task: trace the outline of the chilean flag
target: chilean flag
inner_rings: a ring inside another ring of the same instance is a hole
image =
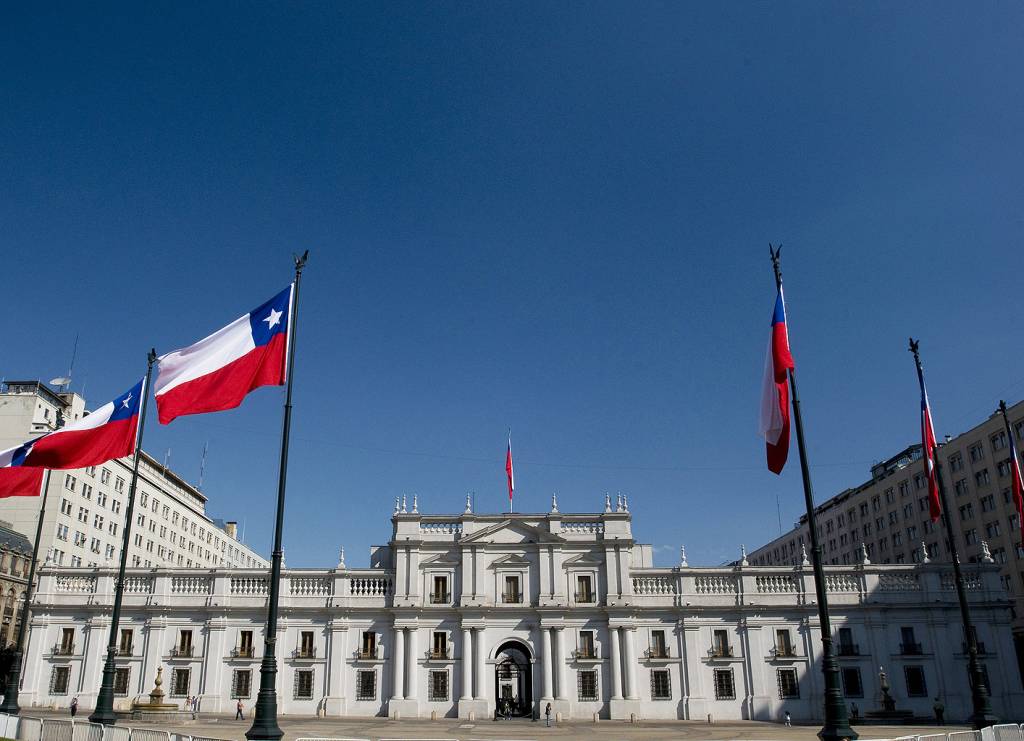
[[[507,476],[508,493],[510,502],[512,502],[514,493],[514,481],[513,466],[511,446],[511,440],[509,435],[505,468]]]
[[[0,452],[0,497],[32,495],[38,494],[43,469],[70,469],[98,465],[112,459],[130,455],[134,453],[141,400],[144,393],[144,379],[125,393],[86,416],[52,432],[13,448]],[[30,470],[38,472],[38,478],[31,477]],[[35,491],[29,492],[34,483]]]
[[[921,393],[921,425],[924,466],[924,471],[928,481],[928,493],[930,517],[933,522],[939,519],[941,511],[934,454],[936,443],[929,402],[921,368],[919,364],[917,369]]]
[[[261,386],[284,385],[293,290],[290,286],[265,303],[197,343],[161,356],[158,361],[159,369],[154,388],[160,424],[168,424],[179,416],[225,410],[237,407],[249,392]]]
[[[767,464],[770,471],[779,475],[787,461],[790,437],[790,420],[788,371],[795,368],[794,362],[790,352],[782,286],[779,286],[771,324],[772,331],[766,357],[760,415],[760,434],[766,439]]]
[[[1022,475],[1020,463],[1016,447],[1013,443],[1012,434],[1010,438],[1012,477],[1012,487],[1015,505],[1018,513],[1022,535],[1024,538],[1024,479]]]

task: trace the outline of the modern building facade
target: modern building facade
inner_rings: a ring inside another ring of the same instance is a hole
[[[132,537],[129,547],[129,565],[144,568],[158,567],[195,568],[226,567],[267,568],[270,563],[238,539],[235,524],[215,521],[206,514],[207,498],[194,486],[144,452],[141,457]],[[90,468],[51,472],[40,547],[40,558],[59,566],[94,567],[119,564],[125,524],[124,512],[132,473],[132,458],[121,458]],[[37,381],[9,381],[0,385],[0,450],[57,429],[63,420],[72,421],[86,414],[84,398],[72,392],[60,393]],[[34,497],[0,498],[0,518],[11,523],[12,528],[34,541],[39,516],[40,500]]]
[[[999,581],[1012,603],[1013,627],[1019,651],[1024,656],[1024,555],[1020,517],[1013,500],[1010,464],[1011,445],[1024,452],[1024,401],[1007,409],[1013,438],[1008,440],[1001,414],[995,413],[979,425],[939,445],[939,459],[961,560],[972,563],[990,560],[999,566]],[[917,444],[872,467],[870,481],[844,491],[817,506],[816,519],[825,563],[836,565],[856,563],[862,542],[871,561],[886,564],[918,563],[927,560],[949,562],[950,550],[943,523],[930,521],[921,446]],[[792,565],[801,562],[801,549],[809,544],[807,520],[803,515],[793,529],[751,552],[749,562],[756,565]]]
[[[347,568],[343,555],[335,568],[283,571],[277,652],[278,708],[284,714],[485,719],[498,711],[521,715],[538,714],[550,701],[554,712],[568,718],[781,719],[787,710],[797,720],[819,720],[822,704],[821,650],[812,574],[809,566],[653,567],[650,547],[634,541],[630,512],[607,502],[600,513],[475,514],[429,515],[395,508],[389,544],[372,548],[369,568]],[[267,570],[217,568],[203,571],[160,568],[131,570],[126,581],[116,675],[117,705],[124,707],[148,693],[160,666],[170,702],[197,695],[203,712],[230,712],[239,698],[250,709],[257,695],[268,589]],[[825,568],[846,697],[864,713],[877,707],[880,665],[886,668],[898,706],[928,717],[935,696],[942,696],[951,720],[966,718],[971,709],[957,601],[948,569],[934,564],[856,564]],[[23,706],[64,706],[75,695],[83,708],[95,704],[109,626],[115,570],[59,567],[43,569],[33,605],[28,658],[21,697]],[[994,564],[967,565],[969,591],[997,713],[1010,718],[1024,708],[1024,695],[1012,661],[1009,603]]]

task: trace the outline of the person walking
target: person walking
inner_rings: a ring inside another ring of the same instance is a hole
[[[72,700],[70,704],[70,714],[73,719],[76,716],[78,707],[78,699],[76,695]]]
[[[791,720],[791,715],[789,711],[787,711],[789,710],[785,711],[784,718],[785,726],[789,727],[792,725]]]
[[[236,713],[235,720],[244,720],[243,709],[243,704],[240,698],[236,705]]]
[[[933,710],[936,720],[936,724],[940,726],[944,724],[944,705],[939,697],[937,696],[933,705]]]
[[[545,714],[546,726],[550,728],[551,722],[551,714],[552,708],[550,702],[546,704],[545,710]]]

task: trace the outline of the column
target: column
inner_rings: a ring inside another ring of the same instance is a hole
[[[556,675],[557,673],[556,696],[558,700],[568,700],[566,681],[566,668],[567,658],[565,650],[564,628],[556,628],[555,630],[557,655],[556,660],[557,662]]]
[[[472,636],[470,628],[463,628],[462,633],[462,700],[472,700]]]
[[[617,700],[622,699],[622,681],[619,630],[618,626],[609,628],[610,640],[611,689],[612,694],[610,699]]]
[[[393,654],[392,660],[393,666],[393,694],[392,699],[397,700],[404,700],[404,628],[394,627]]]
[[[407,634],[408,645],[407,656],[407,685],[406,698],[410,700],[415,700],[417,695],[418,677],[418,628],[409,628]]]
[[[552,682],[552,660],[550,630],[544,626],[540,627],[541,639],[542,665],[542,678],[541,697],[545,700],[553,699]]]
[[[474,630],[476,641],[474,649],[475,667],[475,687],[474,698],[478,700],[486,700],[485,665],[486,653],[484,628],[481,627]]]
[[[635,640],[635,628],[631,627],[625,629],[624,637],[625,643],[625,656],[626,670],[625,674],[626,682],[626,699],[633,700],[638,699],[637,690],[636,665]]]

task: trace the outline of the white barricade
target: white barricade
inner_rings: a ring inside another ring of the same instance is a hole
[[[93,723],[86,721],[77,721],[73,722],[72,735],[72,741],[103,741],[104,735],[104,725]]]
[[[296,741],[369,741],[371,739],[351,737],[302,737],[295,740]]]
[[[15,739],[17,736],[18,717],[5,714],[0,714],[0,737],[8,739]]]
[[[131,731],[131,741],[171,741],[169,732],[149,729],[141,729],[133,728]]]
[[[947,734],[943,733],[938,733],[936,734],[921,735],[918,737],[919,741],[947,741]]]
[[[190,736],[191,741],[225,741],[227,740],[209,737],[197,736]]]
[[[40,741],[42,729],[42,720],[38,718],[26,717],[22,716],[19,720],[17,732],[17,741]]]
[[[114,725],[110,726],[106,726],[103,730],[103,737],[104,741],[130,741],[131,729],[128,727]]]
[[[42,720],[42,728],[40,741],[72,741],[74,723],[70,720],[47,719]]]
[[[1021,741],[1021,728],[1015,724],[1001,724],[990,727],[994,741]]]
[[[983,741],[983,737],[981,731],[957,731],[948,734],[948,741]]]

